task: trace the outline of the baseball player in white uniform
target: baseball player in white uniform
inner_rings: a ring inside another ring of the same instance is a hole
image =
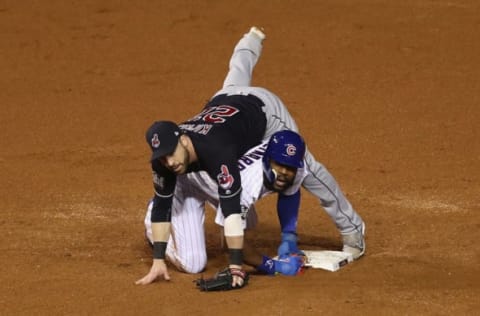
[[[251,149],[238,160],[242,185],[241,201],[243,229],[253,229],[257,223],[257,216],[254,205],[260,198],[278,191],[280,204],[277,210],[282,234],[296,236],[301,184],[308,174],[304,163],[305,144],[301,136],[294,132],[286,130],[275,133],[268,143],[263,143]],[[179,270],[189,273],[198,273],[205,268],[207,261],[205,234],[204,228],[205,214],[205,206],[207,202],[217,210],[215,222],[223,227],[224,217],[219,204],[217,183],[204,171],[188,173],[177,177],[177,183],[175,191],[175,198],[172,204],[171,223],[172,234],[167,245],[166,256]],[[299,252],[295,242],[281,242],[278,253],[279,256]],[[145,218],[146,236],[150,243],[153,243],[151,224],[151,213],[153,204],[150,200]],[[288,177],[287,173],[286,167],[292,171]]]

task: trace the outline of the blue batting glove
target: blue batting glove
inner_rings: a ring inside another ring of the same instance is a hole
[[[274,260],[275,266],[275,272],[285,275],[293,276],[298,274],[301,270],[303,266],[303,257],[295,255],[283,255],[285,256],[280,256],[278,260]]]
[[[278,248],[277,253],[279,257],[281,257],[285,255],[294,254],[299,254],[302,252],[298,249],[297,242],[297,235],[294,233],[289,232],[285,232],[281,234],[282,237],[280,246]]]
[[[275,263],[273,259],[267,256],[263,256],[262,262],[263,263],[258,266],[257,265],[257,270],[268,275],[274,275],[276,271],[275,270]]]
[[[303,266],[303,259],[301,256],[291,255],[284,255],[275,260],[266,256],[263,256],[263,260],[262,264],[257,267],[257,270],[266,274],[271,275],[280,274],[293,276],[298,274]]]

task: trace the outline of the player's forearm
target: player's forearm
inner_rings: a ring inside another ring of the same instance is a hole
[[[168,239],[170,235],[170,222],[158,222],[156,223],[152,223],[153,250],[153,254],[154,262],[156,258],[157,259],[164,260],[166,255],[166,250]]]
[[[224,225],[224,232],[228,248],[231,249],[243,249],[244,232],[242,219],[240,214],[235,213],[229,215],[225,218]]]
[[[240,214],[231,214],[225,219],[224,228],[225,236],[227,245],[229,249],[229,263],[231,267],[234,266],[241,267],[243,262],[243,252],[244,234],[242,220]]]
[[[232,268],[237,268],[241,269],[243,262],[243,244],[244,240],[243,235],[241,236],[234,236],[226,237],[227,247],[228,245],[229,259],[229,266]]]
[[[231,237],[226,237],[226,242],[229,249],[243,249],[243,242],[244,240],[243,236],[237,236],[233,237],[229,236]]]
[[[153,241],[156,242],[168,242],[168,241],[170,234],[170,226],[171,226],[170,222],[159,222],[157,223],[152,223],[152,231]]]
[[[280,193],[278,194],[277,207],[277,212],[281,227],[281,232],[297,232],[297,226],[298,218],[300,203],[300,189],[295,194],[291,195],[284,195]]]

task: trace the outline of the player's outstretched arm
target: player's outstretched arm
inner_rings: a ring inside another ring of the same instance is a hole
[[[166,260],[160,259],[153,259],[152,267],[147,275],[140,279],[135,282],[136,285],[144,285],[152,283],[159,278],[163,276],[163,278],[167,281],[171,280],[170,279],[170,278],[165,261]]]
[[[167,241],[170,235],[170,222],[157,222],[152,224],[153,248],[153,261],[152,266],[148,274],[141,279],[135,282],[136,284],[141,285],[149,284],[153,282],[158,278],[163,277],[166,281],[170,280],[170,278],[165,261],[165,250],[167,245]]]

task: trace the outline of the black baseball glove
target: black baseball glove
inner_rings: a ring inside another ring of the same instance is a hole
[[[201,291],[225,291],[243,288],[243,287],[247,285],[249,277],[248,273],[242,270],[238,269],[231,268],[227,268],[215,274],[215,276],[211,278],[205,279],[203,277],[194,281],[197,287]],[[240,276],[243,280],[243,285],[239,286],[232,287],[233,276]]]

